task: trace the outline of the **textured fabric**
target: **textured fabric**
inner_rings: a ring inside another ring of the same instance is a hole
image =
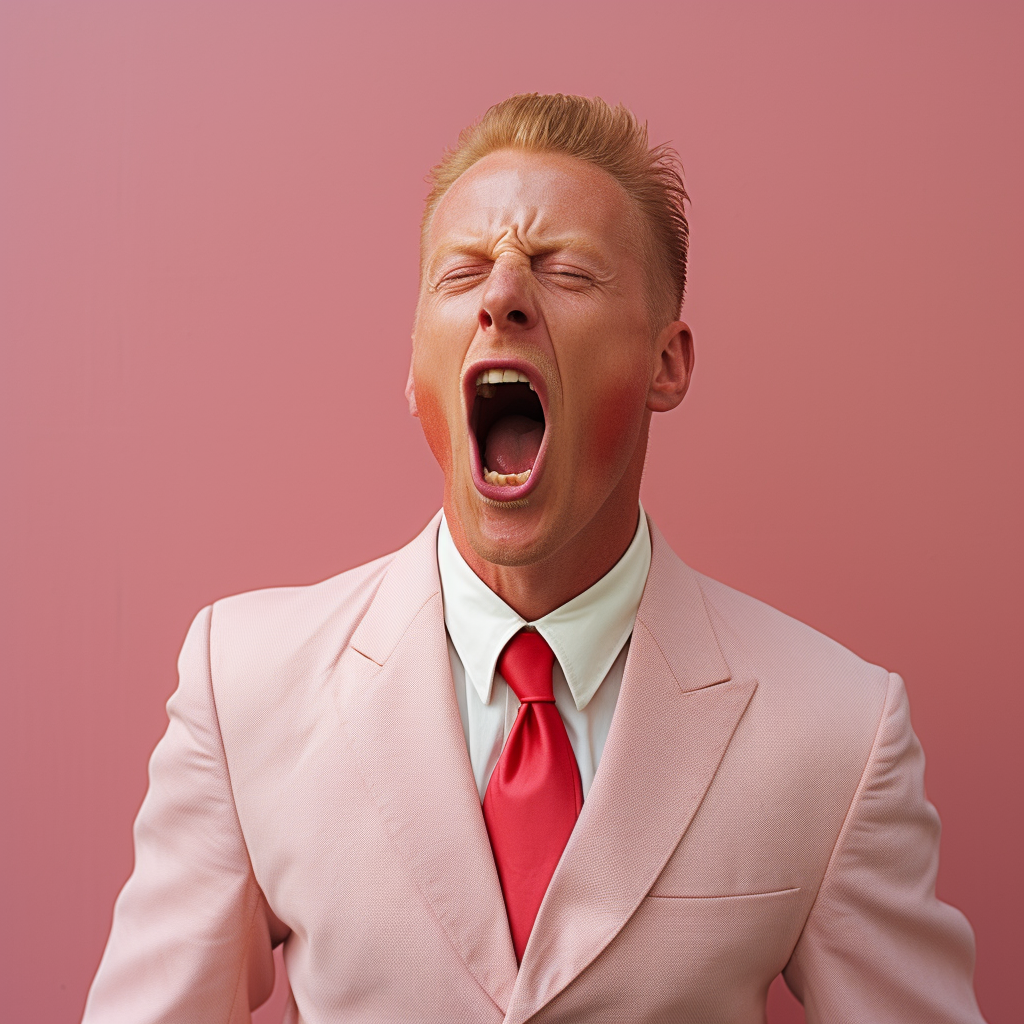
[[[151,761],[150,786],[135,827],[135,868],[117,902],[111,934],[87,1003],[87,1024],[243,1024],[271,989],[273,944],[282,942],[291,991],[288,1024],[356,1021],[597,1022],[714,1021],[718,1024],[763,1024],[767,986],[781,972],[804,1003],[809,1024],[980,1024],[972,990],[973,936],[962,914],[934,897],[939,821],[923,790],[923,761],[900,678],[863,661],[819,633],[684,566],[653,527],[650,573],[637,616],[615,714],[595,780],[540,907],[522,963],[518,968],[452,683],[436,556],[438,519],[400,552],[310,587],[264,590],[219,601],[198,616],[184,644],[168,730]]]
[[[443,516],[438,534],[437,551],[453,679],[469,753],[481,800],[518,709],[518,700],[496,669],[497,657],[510,637],[528,625],[540,632],[556,653],[553,683],[555,700],[575,755],[585,796],[589,792],[610,728],[625,665],[628,641],[650,567],[650,536],[646,517],[641,507],[636,533],[626,552],[604,577],[583,593],[535,622],[528,623],[479,579],[457,551]]]
[[[554,701],[552,682],[553,651],[538,632],[520,632],[507,644],[499,660],[501,673],[520,701],[520,707],[483,801],[483,812],[506,907],[515,955],[521,963],[539,907],[583,804],[582,785],[572,748]]]

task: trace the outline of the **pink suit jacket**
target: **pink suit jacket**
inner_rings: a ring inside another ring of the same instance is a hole
[[[168,704],[171,724],[152,757],[150,787],[135,826],[136,865],[116,905],[111,936],[87,1003],[86,1024],[242,1024],[273,986],[272,945],[282,941],[292,995],[286,1018],[289,1022],[690,1022],[762,1024],[768,985],[781,972],[805,1006],[808,1022],[935,1024],[982,1021],[972,992],[973,938],[964,916],[934,897],[940,822],[923,791],[923,763],[901,680],[770,607],[696,574],[678,559],[652,524],[653,556],[612,726],[592,789],[546,895],[518,970],[453,689],[435,551],[438,519],[399,552],[311,587],[265,590],[220,601],[197,616],[181,652],[179,688]]]

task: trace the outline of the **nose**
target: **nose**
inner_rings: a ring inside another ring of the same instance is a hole
[[[529,323],[529,318],[527,314],[521,310],[517,309],[511,309],[506,315],[506,320],[511,323],[522,326]],[[494,322],[494,317],[488,309],[482,308],[479,313],[479,320],[482,327],[486,328],[491,326]]]
[[[478,316],[479,324],[485,329],[496,327],[499,331],[528,330],[536,324],[538,317],[533,288],[532,274],[527,260],[500,257],[495,263],[488,278],[487,286],[484,291]]]
[[[520,326],[526,326],[529,322],[529,317],[525,312],[519,309],[511,309],[504,315],[507,322]],[[487,328],[493,325],[495,318],[493,314],[486,308],[481,308],[479,315],[479,321],[482,327]]]

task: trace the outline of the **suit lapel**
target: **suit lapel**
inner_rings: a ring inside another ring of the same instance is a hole
[[[554,998],[594,960],[629,920],[673,853],[701,803],[757,683],[751,678],[733,678],[717,643],[695,574],[678,559],[652,523],[652,563],[644,595],[638,612],[619,698],[601,762],[590,793],[543,901],[525,954],[506,1017],[506,1024],[521,1024]]]
[[[430,911],[478,983],[504,1014],[518,971],[502,897],[468,755],[451,676],[436,555],[437,516],[420,536],[396,555],[338,667],[337,699],[345,734],[360,767],[363,780]]]

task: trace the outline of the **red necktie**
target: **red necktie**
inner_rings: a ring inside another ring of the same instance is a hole
[[[505,901],[516,956],[520,963],[545,891],[584,803],[578,767],[565,728],[554,702],[552,683],[553,653],[545,640],[536,632],[519,632],[505,648],[497,664],[500,672],[522,703],[484,795],[483,812]]]

